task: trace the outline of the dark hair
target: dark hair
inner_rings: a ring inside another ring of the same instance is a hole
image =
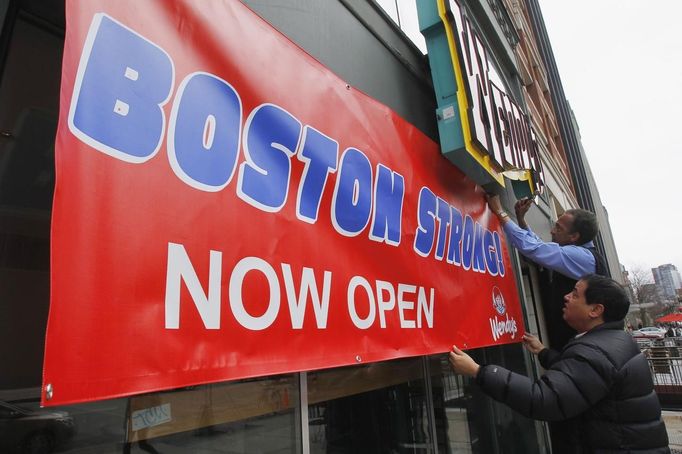
[[[587,243],[595,238],[598,232],[599,226],[595,214],[589,211],[581,209],[569,209],[564,213],[571,215],[573,219],[572,226],[572,233],[579,233],[581,244]]]
[[[586,288],[584,294],[586,303],[590,305],[597,304],[601,304],[605,307],[603,317],[605,322],[623,320],[628,313],[630,302],[626,293],[621,285],[614,280],[600,275],[590,274],[579,279],[586,283]]]

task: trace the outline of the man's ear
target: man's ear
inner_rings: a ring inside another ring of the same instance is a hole
[[[571,244],[578,245],[582,244],[582,242],[580,238],[580,233],[576,232],[574,232],[569,234],[569,237],[571,241]]]
[[[592,305],[591,304],[591,309],[589,313],[590,318],[595,319],[602,317],[603,317],[605,309],[603,305],[601,303],[597,303]]]

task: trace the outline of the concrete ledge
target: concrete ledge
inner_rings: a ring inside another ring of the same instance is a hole
[[[682,450],[682,411],[663,411],[662,416],[665,423],[669,439],[669,444],[671,449]]]

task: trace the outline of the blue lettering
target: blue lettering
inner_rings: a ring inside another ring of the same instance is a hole
[[[198,189],[213,192],[224,188],[232,178],[236,167],[240,144],[242,111],[240,98],[235,90],[225,81],[207,73],[195,73],[186,77],[181,84],[174,103],[169,124],[168,153],[171,166],[178,177],[189,185]]]
[[[380,164],[377,167],[375,187],[374,207],[371,230],[369,238],[375,241],[382,242],[395,246],[399,245],[401,236],[402,209],[404,193],[404,179],[402,175]]]
[[[165,119],[162,107],[168,100],[173,86],[174,73],[173,64],[167,53],[151,42],[102,13],[95,15],[89,31],[76,79],[69,116],[69,126],[72,133],[85,143],[102,152],[128,162],[141,163],[153,157],[159,149],[165,129]]]
[[[463,220],[461,211],[451,205],[451,223],[449,244],[447,258],[447,262],[457,265],[461,264],[461,246],[460,242],[462,237],[462,228]]]
[[[505,274],[505,270],[502,252],[500,236],[497,232],[493,232],[493,236],[497,252],[497,257],[499,261],[499,271],[498,269],[499,275],[503,277]]]
[[[435,195],[428,187],[422,187],[420,191],[418,205],[418,226],[415,233],[414,250],[420,255],[424,257],[429,255],[433,246],[435,234],[435,219],[437,207],[437,200]]]
[[[287,197],[291,168],[290,158],[294,154],[299,142],[302,126],[298,119],[280,107],[272,104],[263,104],[255,109],[250,115],[245,126],[245,135],[244,152],[246,160],[240,166],[237,191],[238,196],[248,203],[264,211],[271,212],[278,212],[283,206]]]
[[[337,231],[346,236],[356,236],[367,226],[371,212],[372,198],[371,186],[372,182],[372,168],[369,160],[360,150],[349,148],[344,151],[341,161],[332,203],[332,223]]]
[[[487,268],[489,272],[492,276],[496,276],[498,273],[498,266],[497,251],[495,247],[493,234],[489,230],[485,230],[484,237],[484,241],[485,257]]]
[[[435,259],[442,260],[445,252],[447,229],[451,221],[450,205],[444,200],[438,197],[437,202],[437,216],[439,225],[438,232],[438,237],[435,255]]]
[[[473,256],[474,242],[474,223],[471,217],[467,215],[464,222],[464,229],[462,237],[462,264],[463,268],[467,270],[471,268],[472,260]]]
[[[306,222],[315,223],[318,217],[320,202],[329,172],[334,173],[337,169],[338,143],[310,126],[305,126],[303,134],[303,144],[298,154],[298,159],[304,162],[305,166],[299,187],[297,202],[297,217]]]
[[[476,223],[475,226],[474,246],[473,259],[473,270],[478,272],[485,273],[486,271],[484,256],[483,245],[484,228],[478,223]]]

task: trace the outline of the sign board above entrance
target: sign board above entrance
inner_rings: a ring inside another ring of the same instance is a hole
[[[486,46],[477,34],[457,0],[418,1],[420,27],[426,39],[438,105],[439,134],[443,154],[477,182],[486,187],[498,185],[504,186],[503,172],[509,170],[528,170],[529,192],[541,192],[544,186],[544,177],[535,136],[528,117],[503,89],[491,81],[490,73],[494,70],[488,58]]]
[[[101,399],[207,383],[445,352],[454,343],[468,348],[519,341],[523,333],[522,314],[507,248],[500,226],[485,204],[482,190],[440,155],[437,145],[386,107],[346,84],[238,1],[73,1],[69,1],[56,152],[57,175],[52,224],[52,296],[46,340],[43,404],[51,405]]]

